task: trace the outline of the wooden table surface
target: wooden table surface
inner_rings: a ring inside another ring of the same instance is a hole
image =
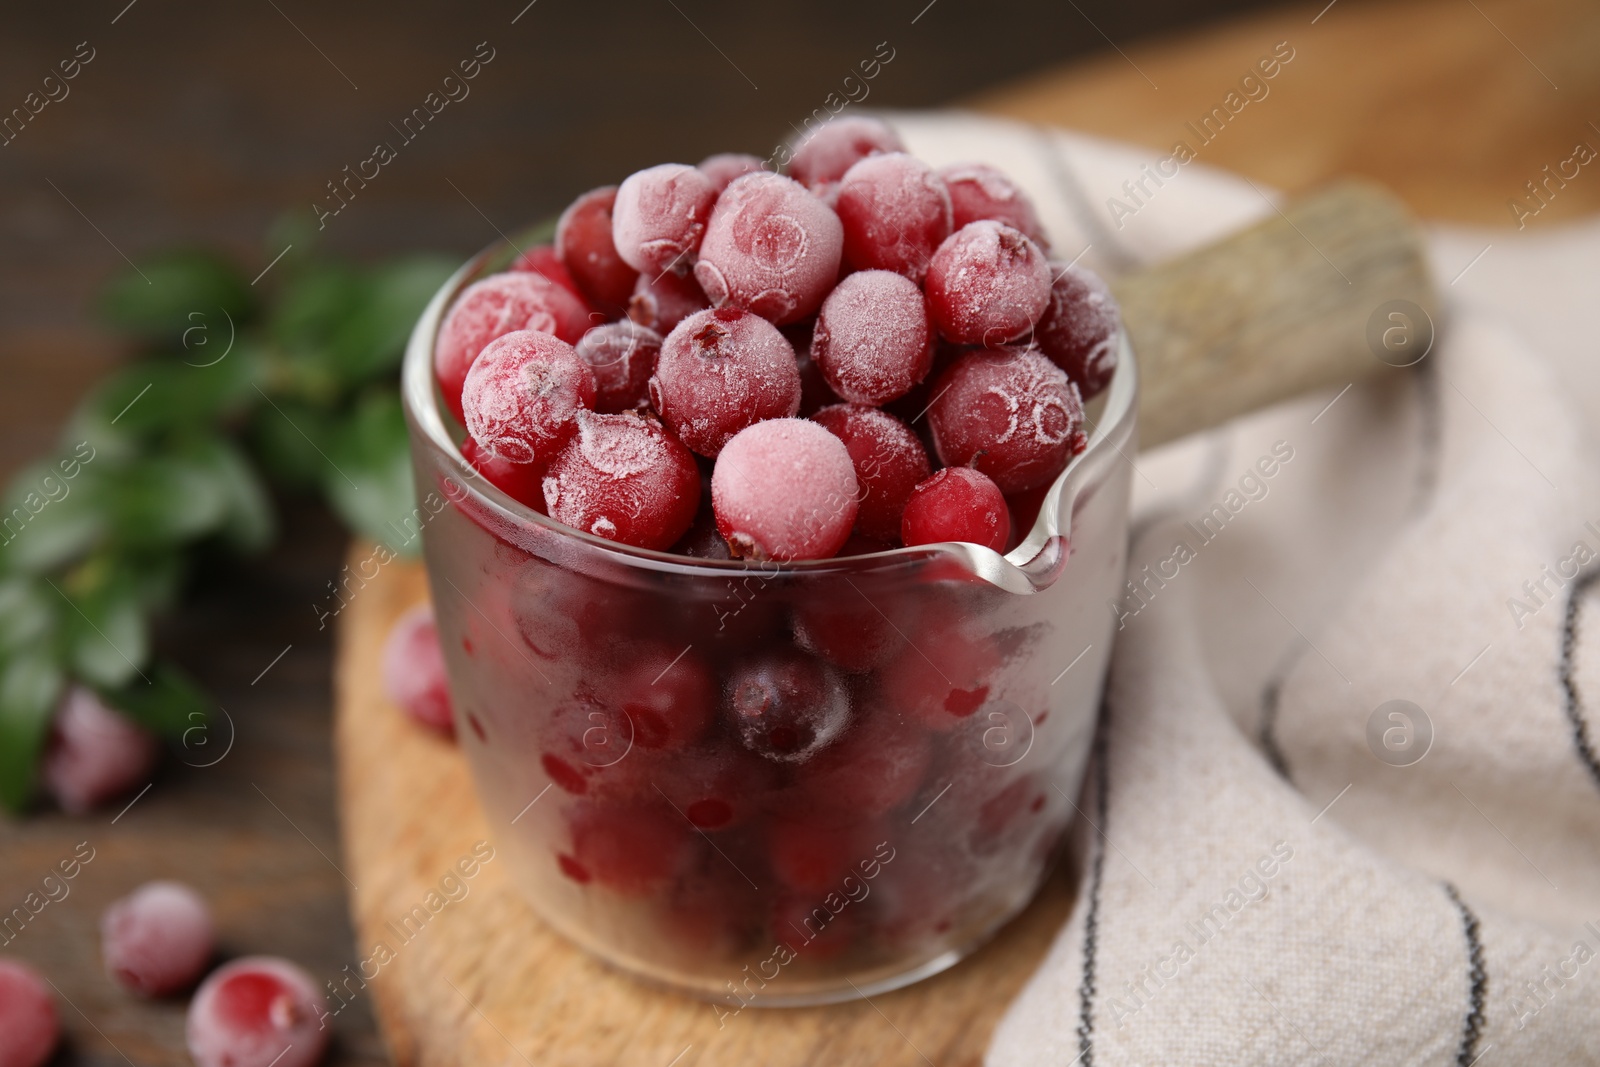
[[[10,15],[0,48],[0,101],[16,102],[82,39],[98,50],[72,90],[0,153],[0,371],[0,470],[9,470],[45,446],[78,393],[123,354],[85,319],[92,288],[112,270],[177,240],[220,241],[261,267],[271,256],[255,243],[274,215],[307,208],[317,189],[478,41],[491,38],[498,54],[459,116],[328,228],[331,247],[360,256],[419,247],[468,252],[503,227],[549,212],[574,192],[660,158],[692,158],[726,146],[758,150],[822,99],[849,66],[887,38],[897,55],[876,84],[872,104],[929,106],[975,95],[980,107],[1164,147],[1236,79],[1265,43],[1288,39],[1297,47],[1296,76],[1273,87],[1280,103],[1209,148],[1207,160],[1292,189],[1344,172],[1378,177],[1428,216],[1506,225],[1506,201],[1583,139],[1600,146],[1600,6],[1580,0],[1351,0],[1269,9],[1214,28],[1139,39],[1195,4],[1091,4],[1043,6],[939,0],[864,12],[842,1],[756,18],[730,4],[661,5],[618,18],[594,6],[541,3],[510,24],[521,2],[454,5],[448,14],[419,4],[255,5],[222,21],[206,4],[115,1],[91,11],[65,5]],[[248,570],[197,574],[194,604],[164,633],[164,642],[213,688],[239,728],[233,751],[213,768],[168,759],[153,789],[125,814],[0,820],[0,904],[9,909],[78,841],[91,841],[97,854],[66,900],[50,906],[6,951],[44,967],[68,999],[69,1063],[182,1064],[182,1005],[127,1000],[98,973],[95,919],[105,903],[150,876],[184,877],[214,900],[226,952],[273,951],[298,959],[321,978],[354,961],[334,814],[329,732],[331,645],[311,607],[343,549],[337,528],[313,508],[290,505],[284,546]],[[367,1004],[341,1014],[334,1063],[383,1061]],[[1545,227],[1600,207],[1600,178],[1583,173],[1530,226]],[[1083,50],[1094,57],[999,88],[1000,81]]]

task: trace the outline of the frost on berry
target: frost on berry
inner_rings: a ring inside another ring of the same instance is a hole
[[[691,452],[655,420],[633,413],[605,415],[580,412],[577,433],[551,465],[544,479],[545,501],[549,516],[573,528],[621,543],[649,549],[665,549],[680,539],[693,523],[700,497],[700,474]]]
[[[781,326],[814,313],[838,276],[843,237],[838,215],[794,180],[764,171],[746,174],[732,182],[718,199],[711,215],[693,274],[714,307],[728,304],[751,311]]]
[[[957,359],[933,384],[935,398],[928,413],[935,449],[945,466],[971,466],[989,476],[1005,494],[1026,491],[1052,481],[1085,446],[1082,403],[1077,389],[1060,369],[1034,349],[1007,349],[971,352]]]
[[[742,153],[720,153],[707,157],[698,164],[698,169],[710,179],[719,194],[735,179],[747,173],[764,169],[764,161],[753,155]]]
[[[432,605],[425,603],[413,607],[395,622],[386,639],[382,655],[382,681],[387,696],[417,722],[447,735],[454,734],[452,701]]]
[[[1085,268],[1063,264],[1051,264],[1053,280],[1049,305],[1035,328],[1035,343],[1079,388],[1085,401],[1097,395],[1110,383],[1118,362],[1117,338],[1120,327],[1120,313],[1115,298],[1099,275]]]
[[[12,959],[0,958],[0,1064],[4,1067],[45,1067],[60,1040],[61,1029],[56,1006],[46,982],[31,966]]]
[[[323,1057],[331,1032],[324,1023],[326,1004],[310,976],[292,962],[270,957],[246,957],[224,964],[205,979],[189,1005],[186,1028],[189,1053],[199,1067],[311,1067]]]
[[[904,152],[904,146],[897,134],[885,123],[871,118],[850,117],[833,119],[799,141],[793,149],[788,165],[790,176],[811,188],[839,181],[857,161],[875,153]]]
[[[1051,278],[1048,263],[1039,248],[1021,232],[1002,223],[988,220],[971,223],[950,236],[936,251],[929,266],[925,286],[934,323],[945,338],[958,344],[996,347],[1026,335],[1044,312],[1049,302]]]
[[[107,972],[122,986],[145,997],[167,996],[187,988],[202,976],[214,950],[214,929],[206,901],[193,889],[176,881],[150,881],[108,907],[101,918],[102,955]]]
[[[875,541],[891,546],[901,535],[902,513],[915,485],[930,476],[931,467],[922,443],[908,426],[887,412],[859,404],[838,404],[820,410],[811,418],[844,442],[855,469],[860,495],[855,531]]]
[[[683,320],[664,340],[649,387],[652,405],[664,421],[693,452],[714,457],[734,434],[759,420],[792,416],[798,409],[802,389],[793,347],[768,320],[732,307],[701,311]]]
[[[789,763],[803,762],[835,740],[850,723],[849,692],[840,674],[820,661],[796,651],[771,652],[742,661],[728,677],[725,700],[728,718],[747,748],[771,760]]]
[[[53,719],[42,768],[42,780],[48,792],[66,812],[82,814],[147,781],[160,751],[153,735],[105,705],[98,695],[83,686],[72,686],[65,695]]]
[[[854,164],[840,182],[835,207],[843,228],[843,253],[846,264],[857,270],[878,269],[892,271],[920,283],[933,253],[952,232],[952,203],[941,179],[928,165],[903,152],[870,156]]]
[[[494,340],[475,360],[464,384],[463,404],[466,427],[478,444],[490,453],[516,463],[544,463],[552,459],[574,430],[577,411],[592,408],[596,393],[595,376],[570,345],[550,335],[532,331],[520,331]]]
[[[842,399],[877,406],[905,395],[926,376],[932,364],[935,336],[923,294],[915,283],[900,275],[882,270],[868,270],[852,273],[839,282],[824,302],[813,333],[810,353],[831,389]]]
[[[986,220],[998,221],[1021,231],[1042,248],[1048,250],[1048,244],[1033,203],[1017,184],[997,168],[981,163],[962,163],[941,168],[937,173],[944,182],[952,203],[954,218],[954,228],[958,230],[972,222]]]
[[[653,276],[641,273],[628,303],[628,319],[654,331],[664,337],[684,319],[695,312],[709,307],[710,303],[691,273],[682,275],[669,271]]]
[[[842,441],[816,422],[783,417],[754,424],[733,437],[719,454],[712,478],[712,495],[718,526],[737,556],[762,560],[793,560],[827,558],[836,554],[849,536],[857,514],[859,488],[850,454]]]
[[[719,191],[711,179],[696,168],[681,164],[662,164],[631,174],[618,188],[612,212],[614,245],[620,259],[636,270],[653,275],[670,270],[688,273]]]
[[[583,194],[564,210],[557,224],[555,243],[556,250],[579,288],[589,301],[607,313],[620,312],[631,294],[638,272],[620,257],[613,241],[613,207],[618,191],[617,186],[605,186]]]
[[[589,367],[596,379],[595,411],[613,413],[642,408],[648,405],[648,383],[661,347],[662,336],[654,330],[626,319],[598,326],[588,331],[576,345],[576,353]]]

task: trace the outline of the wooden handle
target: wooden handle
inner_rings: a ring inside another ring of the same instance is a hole
[[[1390,321],[1383,305],[1406,300],[1425,311],[1428,323],[1401,307],[1404,335],[1391,335],[1424,353],[1438,315],[1438,300],[1429,277],[1421,229],[1402,204],[1389,192],[1369,182],[1340,183],[1293,202],[1261,223],[1206,248],[1112,283],[1141,372],[1140,445],[1155,445],[1301,393],[1356,381],[1407,361],[1388,354],[1380,360],[1368,338],[1370,320]]]

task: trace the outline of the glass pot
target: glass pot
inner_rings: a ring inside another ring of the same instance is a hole
[[[1023,543],[1005,556],[971,544],[948,544],[797,563],[707,560],[626,547],[562,526],[507,497],[471,470],[456,447],[462,433],[442,412],[432,379],[433,343],[444,312],[463,286],[506,265],[514,250],[501,243],[468,262],[434,297],[411,337],[403,374],[427,568],[454,699],[457,730],[490,826],[528,903],[562,934],[623,970],[729,1006],[810,1004],[868,996],[947,969],[1020,911],[1038,889],[1072,815],[1093,732],[1124,567],[1137,382],[1126,340],[1108,393],[1092,405],[1089,446],[1052,485]],[[730,709],[774,692],[789,718],[757,728]]]

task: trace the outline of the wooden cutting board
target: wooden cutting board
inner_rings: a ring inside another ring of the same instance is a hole
[[[1026,912],[978,954],[942,976],[871,1001],[816,1009],[748,1010],[721,1025],[710,1006],[650,988],[608,969],[546,929],[511,889],[503,861],[490,861],[467,884],[469,895],[443,908],[416,937],[402,943],[393,929],[480,840],[494,840],[474,799],[465,762],[455,748],[414,728],[383,699],[377,680],[379,649],[393,619],[427,594],[420,568],[396,562],[362,590],[340,616],[337,737],[345,871],[351,881],[359,956],[384,941],[394,950],[364,990],[353,975],[347,988],[371,999],[398,1067],[496,1064],[583,1065],[618,1062],[659,1067],[711,1067],[718,1064],[977,1065],[1000,1013],[1036,966],[1071,907],[1070,880],[1060,871]],[[978,105],[993,112],[1070,126],[1164,148],[1273,41],[1291,40],[1298,51],[1293,80],[1283,78],[1260,118],[1208,147],[1207,161],[1295,191],[1347,173],[1372,177],[1398,190],[1422,215],[1492,224],[1508,221],[1505,200],[1585,134],[1600,88],[1592,57],[1600,51],[1600,9],[1579,0],[1413,0],[1403,3],[1315,0],[1176,40],[1128,48],[989,96]],[[1600,207],[1600,180],[1572,183],[1536,222],[1544,226]]]

